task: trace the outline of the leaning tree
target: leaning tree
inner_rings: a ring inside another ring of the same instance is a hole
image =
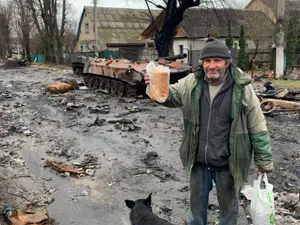
[[[150,7],[149,9],[149,4],[153,5],[158,8],[163,10],[163,20],[161,26],[157,26],[152,15],[152,21],[154,25],[156,30],[154,39],[156,48],[157,49],[158,57],[163,57],[168,56],[173,54],[173,42],[176,35],[179,24],[183,20],[183,16],[186,10],[190,8],[195,7],[202,5],[206,5],[210,4],[213,7],[224,6],[228,0],[161,0],[165,4],[158,4],[153,0],[145,0],[151,15]]]

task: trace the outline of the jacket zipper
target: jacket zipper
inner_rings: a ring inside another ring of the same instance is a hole
[[[207,95],[205,91],[205,94],[209,102],[209,115],[207,129],[206,145],[205,146],[205,161],[207,166],[209,166],[208,163],[207,158],[208,142],[208,137],[210,125],[211,115],[211,109],[212,109],[210,100]]]

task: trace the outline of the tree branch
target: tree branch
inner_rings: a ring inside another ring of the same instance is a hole
[[[163,9],[161,10],[166,10],[166,8],[161,5],[157,4],[154,2],[150,0],[146,0],[146,2],[148,2],[158,8]]]
[[[35,24],[39,34],[42,39],[43,35],[41,27],[39,23],[38,18],[35,7],[34,6],[33,0],[27,0],[27,3],[31,12],[33,20],[34,20],[34,24]]]
[[[157,34],[159,31],[159,30],[155,22],[154,16],[153,15],[150,9],[148,2],[150,0],[145,0],[145,2],[146,4],[151,17],[153,25],[154,25],[156,32]]]
[[[181,3],[179,8],[181,8],[185,10],[191,7],[200,6],[198,5],[202,2],[199,0],[183,0],[182,3]]]
[[[63,37],[65,33],[66,17],[66,0],[63,0],[62,13],[61,29],[60,32],[60,38],[64,38]]]

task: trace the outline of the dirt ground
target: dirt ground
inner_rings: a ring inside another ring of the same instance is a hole
[[[145,99],[123,99],[88,90],[74,90],[64,94],[52,94],[44,92],[46,85],[61,79],[74,78],[80,81],[81,78],[72,74],[71,70],[60,70],[32,67],[0,71],[0,211],[9,206],[20,209],[25,207],[24,202],[31,202],[34,209],[46,208],[54,224],[67,225],[71,224],[78,225],[104,224],[111,225],[129,225],[129,211],[123,200],[143,198],[152,193],[153,211],[160,216],[176,224],[184,224],[187,218],[189,201],[188,181],[182,167],[178,152],[183,129],[181,109],[166,108]],[[278,200],[283,196],[296,195],[300,185],[300,160],[296,157],[299,152],[300,115],[293,113],[281,113],[267,117],[272,143],[276,172],[269,175],[269,181],[273,184]],[[46,165],[47,160],[75,165],[89,169],[90,175],[72,175],[58,172]],[[279,213],[278,224],[300,224],[299,219],[292,208],[285,205],[285,213]],[[218,207],[214,190],[211,195],[209,214],[210,224],[218,224]],[[248,224],[244,209],[240,207],[239,225]],[[248,182],[251,186],[256,176],[256,170],[253,165]],[[0,224],[6,224],[1,216]]]

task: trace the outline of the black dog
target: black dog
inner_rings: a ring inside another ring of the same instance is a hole
[[[150,195],[146,198],[148,199],[139,199],[135,201],[129,200],[125,200],[126,206],[131,209],[130,216],[130,220],[132,225],[174,225],[169,222],[161,218],[160,218],[152,212],[151,201],[151,197],[152,193],[150,193]]]

